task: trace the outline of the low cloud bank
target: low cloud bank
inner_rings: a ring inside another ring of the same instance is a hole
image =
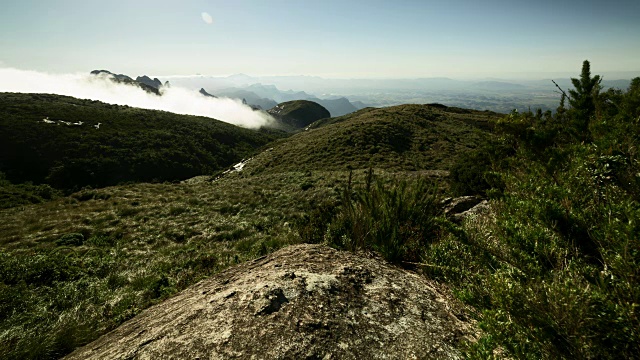
[[[140,108],[160,110],[181,114],[193,115],[209,117],[247,128],[258,128],[269,124],[274,120],[270,116],[261,112],[254,111],[249,107],[234,99],[206,97],[192,90],[174,86],[162,89],[162,96],[148,93],[139,87],[116,83],[102,76],[96,76],[89,74],[52,74],[8,68],[1,68],[0,73],[0,92],[39,93],[47,93],[71,96],[76,98],[96,100],[111,104],[126,105]]]

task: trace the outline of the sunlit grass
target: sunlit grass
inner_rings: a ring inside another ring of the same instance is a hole
[[[300,242],[297,225],[309,207],[310,200],[337,196],[336,187],[345,174],[316,173],[290,173],[249,178],[237,172],[215,182],[207,181],[191,184],[139,184],[85,191],[47,203],[4,210],[0,211],[0,274],[4,280],[1,291],[4,305],[0,308],[0,353],[6,358],[55,358],[115,327],[147,307],[224,268],[268,253],[286,245]],[[304,188],[300,183],[314,184]]]

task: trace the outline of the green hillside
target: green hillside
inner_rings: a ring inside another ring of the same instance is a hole
[[[265,146],[266,150],[247,162],[245,169],[219,177],[200,176],[183,183],[159,184],[140,183],[84,190],[40,204],[0,210],[0,273],[4,307],[0,308],[0,352],[8,358],[56,358],[110,330],[147,307],[188,286],[203,277],[237,263],[275,250],[285,245],[305,241],[321,241],[328,224],[339,209],[345,187],[366,183],[367,170],[350,171],[347,166],[358,167],[358,162],[340,162],[340,152],[359,153],[361,148],[348,149],[348,138],[334,151],[327,151],[325,161],[299,166],[289,160],[297,156],[286,151],[298,151],[301,156],[326,150],[316,148],[310,135],[317,135],[321,143],[327,143],[331,131],[340,136],[357,128],[371,141],[385,139],[395,122],[415,135],[404,140],[431,139],[449,150],[441,153],[448,158],[458,149],[471,149],[489,135],[485,130],[488,114],[471,112],[462,117],[426,106],[405,106],[377,111],[369,109],[353,116],[359,123],[339,118],[332,124],[298,134],[290,141],[283,138]],[[27,149],[41,149],[32,155],[34,164],[50,164],[46,154],[61,160],[61,154],[78,154],[90,164],[90,159],[102,156],[73,150],[89,140],[100,144],[96,148],[114,155],[134,155],[146,140],[159,146],[146,148],[147,155],[159,162],[171,156],[159,145],[172,138],[176,148],[191,145],[197,155],[196,145],[182,140],[181,136],[206,136],[207,132],[229,134],[245,141],[245,147],[234,148],[220,139],[237,161],[274,136],[240,129],[209,119],[181,116],[55,96],[5,94],[7,103],[3,111],[13,115],[2,118],[13,135],[22,130],[24,138],[39,139],[40,144],[15,140],[21,137],[3,135]],[[383,168],[389,166],[385,179],[398,181],[393,169],[413,169],[408,166],[391,166],[398,157],[418,154],[417,148],[398,155],[392,143],[380,143],[384,157],[375,158],[377,163],[368,162],[369,153],[362,154],[362,169],[372,165]],[[89,123],[87,128],[43,123],[44,117]],[[455,127],[461,127],[457,145],[448,147],[454,136],[438,141],[434,139]],[[13,179],[21,180],[34,173],[14,161]],[[288,157],[276,167],[265,168],[264,159],[273,159],[275,153]],[[129,168],[119,167],[104,175],[119,178]],[[40,165],[40,179],[49,180],[48,167]],[[47,140],[47,134],[54,134],[60,145]],[[309,147],[298,143],[299,139],[307,141]],[[419,169],[429,169],[429,164],[421,164]],[[99,129],[92,128],[98,121],[102,123]],[[33,185],[28,191],[39,194]],[[127,157],[111,157],[129,162]],[[181,128],[177,123],[190,124]]]
[[[487,141],[490,121],[500,118],[500,114],[445,107],[441,105],[402,105],[386,108],[368,108],[340,117],[321,120],[310,125],[307,130],[272,144],[273,150],[259,154],[248,166],[249,171],[262,172],[280,172],[294,169],[299,170],[336,170],[378,168],[391,171],[448,170],[461,153],[475,148]]]
[[[280,121],[284,125],[285,129],[294,130],[301,129],[318,120],[331,117],[329,111],[317,103],[305,100],[295,100],[281,103],[266,111]]]
[[[169,181],[180,180],[203,174],[209,174],[229,166],[254,153],[256,149],[273,140],[276,135],[241,128],[209,118],[180,115],[159,111],[146,110],[56,95],[1,93],[0,98],[0,170],[8,180],[14,183],[34,182],[48,184],[59,189],[76,190],[85,186],[99,187],[128,182]]]

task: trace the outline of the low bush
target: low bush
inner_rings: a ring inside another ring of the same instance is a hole
[[[340,209],[327,230],[326,239],[331,246],[351,250],[372,250],[378,252],[393,263],[416,262],[420,260],[422,251],[437,237],[438,229],[437,217],[441,212],[438,201],[437,188],[433,183],[425,179],[409,182],[404,179],[392,184],[386,184],[380,179],[375,177],[370,169],[366,182],[362,187],[352,188],[350,180],[344,191]]]
[[[460,227],[450,224],[447,237],[427,249],[424,261],[436,266],[426,268],[430,276],[450,282],[460,298],[478,310],[479,323],[484,332],[483,339],[469,347],[468,358],[504,357],[509,358],[626,359],[637,358],[640,351],[640,215],[640,159],[637,148],[640,138],[640,125],[633,110],[625,107],[640,98],[640,79],[636,79],[627,93],[618,92],[602,97],[596,92],[585,94],[572,92],[572,96],[589,98],[596,104],[588,109],[564,109],[562,104],[555,116],[529,113],[508,115],[496,128],[500,137],[515,150],[511,157],[490,164],[504,182],[504,194],[492,202],[492,214],[469,220]],[[478,179],[481,171],[472,170]],[[583,68],[583,78],[590,76]]]

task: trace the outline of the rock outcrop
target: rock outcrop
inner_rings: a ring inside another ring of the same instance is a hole
[[[137,82],[147,85],[154,88],[159,89],[162,87],[162,82],[157,78],[152,79],[146,75],[142,75],[144,76],[138,76],[136,79]]]
[[[110,76],[114,78],[119,81],[131,82],[135,81],[132,78],[126,75],[122,74],[116,74],[111,72],[107,70],[95,70],[91,71],[92,76],[93,75],[100,76]]]
[[[199,91],[199,93],[203,95],[203,96],[216,98],[218,97],[209,93],[203,88],[202,87]]]
[[[444,207],[443,212],[449,219],[455,222],[460,222],[469,216],[481,214],[489,211],[489,204],[487,200],[483,200],[480,196],[463,196],[456,198],[447,198],[441,203]]]
[[[160,304],[148,309],[110,333],[70,354],[68,359],[282,359],[454,359],[462,357],[458,349],[462,341],[473,339],[474,329],[451,303],[437,285],[421,276],[393,266],[378,258],[364,257],[318,245],[297,245],[288,247],[270,255],[238,266],[202,281]]]
[[[123,74],[116,74],[111,72],[107,70],[94,70],[90,72],[92,75],[104,77],[108,78],[117,83],[135,86],[139,87],[144,90],[150,93],[160,96],[161,94],[159,89],[163,84],[156,78],[152,80],[147,76],[139,77],[135,80],[128,76]]]

